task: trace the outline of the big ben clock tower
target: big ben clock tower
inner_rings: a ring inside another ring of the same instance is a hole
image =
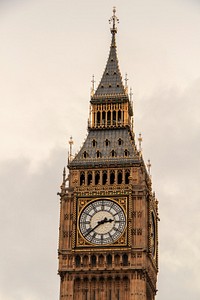
[[[155,300],[158,268],[158,231],[157,227],[158,219],[158,203],[152,190],[151,179],[142,157],[141,150],[136,148],[133,126],[133,110],[131,96],[127,90],[127,84],[123,84],[118,62],[116,47],[117,21],[115,7],[111,19],[111,33],[112,37],[109,55],[103,76],[96,90],[92,90],[90,105],[90,112],[88,126],[88,135],[82,147],[77,155],[73,158],[70,151],[68,166],[69,172],[68,177],[64,168],[60,196],[59,257],[60,293],[60,300]]]

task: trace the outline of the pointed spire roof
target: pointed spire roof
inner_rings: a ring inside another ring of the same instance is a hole
[[[112,38],[111,43],[109,56],[107,62],[103,75],[99,84],[91,100],[97,100],[101,98],[110,97],[108,98],[119,97],[128,97],[127,94],[126,90],[123,83],[118,61],[117,55],[116,36],[117,31],[116,22],[120,22],[119,21],[115,14],[116,10],[114,6],[113,11],[113,15],[109,21],[113,23],[113,25],[111,29]]]

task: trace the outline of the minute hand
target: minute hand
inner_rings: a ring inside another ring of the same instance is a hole
[[[97,222],[99,223],[98,224],[88,232],[87,233],[85,236],[85,237],[98,227],[103,224],[109,222],[111,223],[113,220],[109,219],[109,221],[106,217],[102,220]]]

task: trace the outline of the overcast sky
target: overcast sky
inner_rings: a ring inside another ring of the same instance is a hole
[[[72,134],[75,143],[73,152],[79,149],[87,134],[87,122],[92,74],[95,74],[96,86],[100,80],[107,60],[111,37],[108,21],[112,14],[112,8],[115,4],[120,22],[117,36],[118,54],[122,75],[128,72],[129,86],[133,88],[135,113],[135,130],[136,138],[141,131],[143,138],[142,148],[145,161],[151,158],[153,186],[159,201],[159,209],[161,221],[159,225],[159,275],[157,300],[200,300],[200,294],[200,214],[200,43],[200,2],[196,0],[115,0],[87,0],[83,1],[55,0],[0,0],[0,135],[1,139],[0,158],[1,247],[0,252],[0,300],[54,300],[59,298],[59,278],[57,274],[57,252],[59,213],[59,199],[56,194],[59,190],[62,176],[62,169],[66,165],[69,139]]]

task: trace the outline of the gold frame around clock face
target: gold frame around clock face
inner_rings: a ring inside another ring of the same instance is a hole
[[[78,244],[87,246],[91,245],[96,246],[112,246],[118,244],[125,244],[126,240],[126,230],[127,224],[126,209],[127,203],[126,198],[120,199],[115,199],[105,197],[107,198],[99,198],[88,201],[87,200],[80,210],[79,207],[78,228]]]
[[[151,253],[154,258],[156,255],[156,250],[157,252],[156,245],[156,228],[155,217],[153,211],[151,213]]]

